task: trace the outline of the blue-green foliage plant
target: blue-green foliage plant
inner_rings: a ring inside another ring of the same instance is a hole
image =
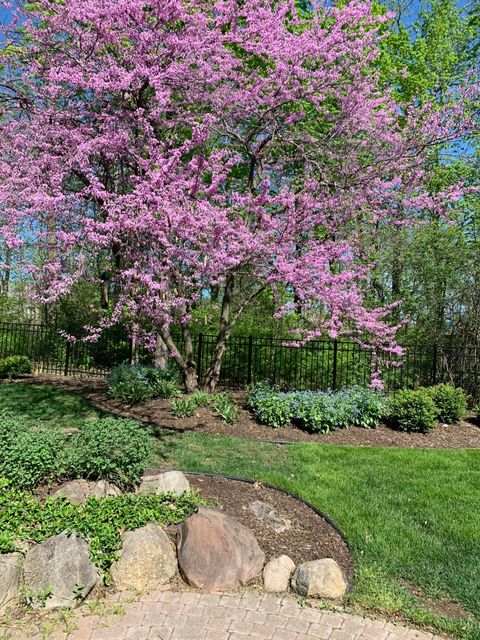
[[[159,369],[151,366],[122,364],[113,368],[107,378],[108,392],[110,396],[120,400],[124,403],[131,405],[138,404],[152,397],[178,397],[180,393],[178,386],[180,379],[180,374],[175,364],[171,364],[165,369]]]
[[[385,412],[386,404],[386,398],[378,391],[356,387],[336,392],[324,391],[301,391],[283,392],[268,386],[265,382],[253,387],[247,398],[247,405],[252,411],[257,419],[264,424],[277,428],[293,423],[308,431],[327,433],[337,428],[347,428],[351,426],[358,426],[366,428],[376,428]]]

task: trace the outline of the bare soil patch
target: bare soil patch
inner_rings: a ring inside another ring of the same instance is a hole
[[[106,385],[103,379],[79,379],[41,376],[25,379],[21,383],[33,383],[44,382],[80,394],[94,406],[102,411],[125,417],[129,417],[153,424],[162,429],[181,432],[194,432],[221,435],[228,435],[275,443],[286,443],[303,442],[363,446],[417,448],[480,448],[480,425],[473,418],[455,425],[446,425],[440,424],[427,434],[397,432],[383,425],[375,429],[365,429],[357,427],[337,430],[329,434],[311,434],[292,426],[276,429],[257,423],[253,418],[250,412],[243,407],[245,392],[233,392],[232,396],[239,404],[239,420],[233,425],[227,424],[206,407],[199,407],[195,414],[188,418],[176,418],[172,412],[170,399],[153,399],[135,407],[128,407],[116,400],[109,398],[106,393]]]

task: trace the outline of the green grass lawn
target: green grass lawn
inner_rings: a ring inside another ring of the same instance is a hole
[[[266,482],[289,490],[314,504],[333,519],[345,534],[352,548],[356,565],[356,576],[349,602],[351,608],[380,615],[399,617],[409,622],[452,633],[456,638],[480,640],[480,450],[450,450],[389,449],[311,444],[299,444],[284,446],[254,442],[237,438],[188,433],[182,436],[158,431],[154,433],[155,462],[159,465],[201,471],[220,472]],[[45,420],[53,424],[70,424],[93,416],[90,408],[75,396],[46,387],[26,385],[0,385],[0,406],[27,416],[29,420]],[[442,612],[446,602],[458,604],[458,611],[450,610],[448,617]]]
[[[0,411],[6,411],[22,417],[27,424],[40,423],[60,428],[66,428],[77,427],[80,422],[97,417],[99,413],[86,401],[76,394],[68,393],[53,386],[38,384],[11,384],[0,384]]]

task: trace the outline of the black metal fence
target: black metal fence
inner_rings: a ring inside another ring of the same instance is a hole
[[[350,341],[318,340],[297,348],[292,341],[279,338],[250,336],[232,336],[228,342],[223,362],[220,382],[226,387],[237,388],[266,379],[284,388],[311,389],[337,389],[354,385],[368,386],[375,361],[375,353]],[[35,371],[39,373],[80,376],[105,375],[114,365],[131,362],[133,353],[132,343],[125,331],[118,327],[106,330],[96,342],[82,341],[69,342],[57,327],[34,324],[16,324],[0,322],[0,358],[16,354],[27,355],[33,362]],[[446,382],[462,387],[476,400],[480,398],[480,347],[441,345],[411,345],[406,347],[405,355],[397,359],[397,366],[382,367],[381,376],[388,391],[409,387]],[[215,336],[199,333],[193,336],[195,356],[200,373],[204,373],[210,364],[215,344]],[[143,363],[152,363],[153,355],[140,347],[137,358]]]

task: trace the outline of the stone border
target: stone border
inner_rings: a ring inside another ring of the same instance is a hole
[[[218,477],[224,478],[228,480],[243,482],[252,485],[258,483],[271,490],[277,491],[294,499],[304,504],[316,514],[325,520],[339,535],[345,544],[352,558],[354,557],[353,551],[351,546],[343,531],[336,525],[328,515],[319,510],[316,506],[293,493],[289,491],[264,482],[241,477],[231,476],[226,474],[210,472],[201,472],[182,469],[165,468],[157,467],[148,467],[143,472],[144,476],[146,472],[159,473],[163,473],[167,471],[180,471],[185,474],[195,476]],[[347,580],[347,595],[351,590],[353,585],[355,570],[352,578]]]

